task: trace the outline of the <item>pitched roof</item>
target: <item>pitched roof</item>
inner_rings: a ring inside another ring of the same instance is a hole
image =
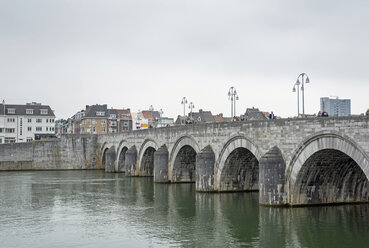
[[[132,120],[132,116],[129,108],[127,109],[117,109],[117,113],[120,119],[121,117],[122,119],[122,115],[129,115],[129,120]]]
[[[218,115],[214,115],[213,117],[215,122],[224,122],[224,119],[222,115],[220,114]]]
[[[263,120],[267,119],[267,118],[263,112],[262,112],[258,110],[260,109],[252,107],[254,108],[247,108],[245,115],[246,115],[246,120]]]
[[[107,118],[108,114],[107,106],[106,104],[102,105],[99,105],[95,104],[97,105],[86,106],[86,113],[84,117],[82,118]],[[96,112],[99,112],[103,114],[101,115],[96,115]]]
[[[44,105],[33,103],[31,104],[20,105],[10,104],[5,104],[5,115],[18,115],[37,116],[46,116],[55,117],[55,115],[49,105]],[[4,115],[4,104],[0,104],[0,115]],[[27,114],[26,111],[30,109],[34,110],[32,114]],[[14,109],[16,113],[8,113],[8,109]],[[47,110],[47,114],[41,114],[41,110]]]
[[[214,122],[214,119],[212,114],[211,111],[204,111],[200,109],[199,112],[192,112],[192,117],[195,123],[196,122],[209,123]],[[191,116],[191,114],[188,115]]]

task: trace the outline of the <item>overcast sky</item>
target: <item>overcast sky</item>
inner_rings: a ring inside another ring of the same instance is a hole
[[[300,1],[200,0],[0,0],[0,98],[5,99],[6,103],[19,104],[35,101],[50,105],[58,118],[68,118],[87,104],[105,103],[114,108],[129,108],[133,111],[148,109],[151,104],[156,109],[162,108],[166,116],[175,117],[183,112],[183,107],[180,103],[183,96],[194,102],[196,109],[212,110],[213,114],[221,113],[230,116],[230,104],[227,94],[230,85],[238,90],[237,115],[243,113],[247,107],[255,106],[264,111],[273,111],[278,115],[285,117],[297,115],[297,95],[291,91],[298,75],[302,72],[308,73],[311,83],[305,86],[305,113],[316,113],[319,109],[319,99],[323,96],[337,96],[351,99],[352,114],[364,113],[369,105],[369,1],[351,0]]]

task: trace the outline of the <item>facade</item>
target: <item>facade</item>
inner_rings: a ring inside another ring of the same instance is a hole
[[[118,121],[117,110],[115,109],[109,109],[108,112],[108,133],[117,133],[118,131]]]
[[[106,104],[102,105],[95,104],[97,105],[91,105],[93,106],[86,105],[86,111],[84,116],[82,117],[81,122],[81,133],[84,134],[104,134],[108,133],[108,111],[107,106]]]
[[[0,143],[30,142],[33,140],[37,140],[45,138],[55,137],[55,116],[49,105],[43,105],[40,103],[28,103],[24,105],[5,104],[4,102],[0,106]]]
[[[159,117],[161,118],[157,119],[156,123],[156,127],[160,128],[161,127],[165,127],[172,126],[174,124],[174,120],[173,118],[165,117]]]
[[[79,111],[69,119],[68,120],[68,124],[67,133],[78,134],[83,133],[81,132],[82,124],[82,119],[85,115],[85,110],[80,110],[82,111]]]
[[[321,98],[320,99],[320,110],[322,113],[325,109],[329,116],[350,116],[351,114],[351,100],[349,99],[339,99],[338,97],[334,98],[323,97]]]
[[[124,132],[132,130],[132,118],[130,109],[129,108],[127,109],[117,109],[118,125],[118,132]]]

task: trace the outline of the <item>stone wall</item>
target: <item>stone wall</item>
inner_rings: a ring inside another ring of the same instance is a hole
[[[96,163],[98,154],[97,149],[97,136],[71,135],[65,135],[60,139],[36,141],[25,143],[1,144],[0,147],[0,170],[57,170],[80,169],[102,169],[101,163]]]

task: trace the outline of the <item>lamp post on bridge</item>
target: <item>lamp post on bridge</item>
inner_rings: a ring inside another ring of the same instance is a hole
[[[190,119],[192,123],[193,121],[192,111],[195,107],[195,104],[194,106],[193,102],[190,102],[189,106],[190,112]]]
[[[236,114],[236,100],[239,100],[239,97],[238,97],[236,89],[232,86],[232,88],[231,86],[228,92],[228,99],[231,100],[231,117],[233,118]]]
[[[184,118],[186,118],[186,114],[185,109],[186,111],[185,107],[188,102],[187,101],[186,97],[183,97],[181,103],[182,104],[184,105],[184,116],[183,114]],[[185,125],[185,121],[184,119],[184,123]]]
[[[308,75],[305,73],[301,73],[298,77],[294,86],[293,91],[294,92],[296,91],[295,86],[297,86],[298,105],[298,118],[299,116],[299,85],[301,84],[302,100],[302,115],[303,119],[305,117],[304,104],[304,84],[306,83],[310,83],[310,81]],[[301,83],[300,81],[300,76],[301,78]]]

